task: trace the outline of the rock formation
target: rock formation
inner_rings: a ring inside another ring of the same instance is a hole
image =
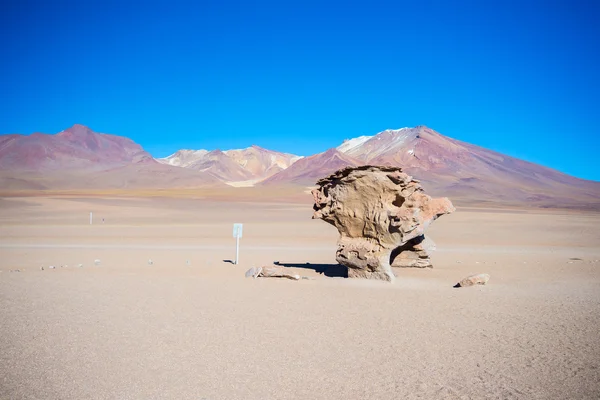
[[[453,286],[456,288],[472,286],[477,285],[486,285],[490,278],[490,274],[481,273],[483,274],[478,274],[469,276],[463,279],[455,285]]]
[[[263,267],[253,267],[247,270],[245,274],[246,278],[253,277],[251,278],[266,277],[271,277],[286,278],[294,280],[299,280],[301,275],[289,273],[285,268],[276,266],[265,266]]]
[[[345,168],[317,182],[318,187],[312,191],[315,203],[313,219],[321,219],[335,226],[340,234],[336,256],[337,261],[348,268],[348,276],[393,281],[395,277],[392,271],[392,266],[407,267],[427,267],[431,266],[427,250],[429,245],[423,233],[428,225],[439,216],[453,212],[455,208],[447,198],[433,199],[424,193],[418,181],[402,172],[401,168],[393,167],[363,166]]]

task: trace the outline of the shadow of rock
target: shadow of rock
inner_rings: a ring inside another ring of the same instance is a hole
[[[274,265],[291,268],[296,268],[311,269],[320,274],[330,277],[339,277],[348,278],[348,270],[345,266],[338,264],[322,264],[300,263],[283,263],[275,260]]]
[[[233,260],[227,259],[222,261],[225,263],[235,264],[235,262]]]

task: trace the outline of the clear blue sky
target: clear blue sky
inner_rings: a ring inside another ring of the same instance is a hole
[[[272,149],[307,155],[338,145],[343,139],[404,126],[426,125],[446,135],[564,171],[583,178],[600,180],[600,1],[392,1],[388,2],[262,1],[231,2],[223,1],[47,1],[3,0],[0,6],[0,133],[57,132],[79,122],[97,131],[128,136],[156,156],[165,156],[181,148],[240,148],[255,144]]]

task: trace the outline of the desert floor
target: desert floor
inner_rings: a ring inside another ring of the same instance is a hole
[[[302,204],[242,201],[234,202],[187,198],[70,197],[7,197],[0,200],[0,399],[512,399],[598,399],[600,393],[600,214],[565,211],[461,208],[433,223],[428,232],[438,246],[432,270],[397,270],[398,280],[393,284],[344,278],[334,259],[337,233],[334,227],[312,218],[310,198]],[[270,265],[276,260],[310,279],[297,281],[268,278],[244,278],[245,271],[252,266]],[[468,274],[483,272],[492,275],[487,286],[454,289],[453,285]],[[235,222],[244,223],[239,266],[228,262],[236,256],[231,224]],[[89,211],[94,211],[94,225],[89,224]]]

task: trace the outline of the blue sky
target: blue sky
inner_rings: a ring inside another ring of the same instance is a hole
[[[600,1],[392,1],[388,2],[262,1],[51,1],[3,0],[0,12],[0,133],[58,132],[78,122],[98,131],[131,137],[155,156],[165,156],[181,148],[240,148],[255,144],[276,150],[308,155],[339,145],[343,139],[405,126],[426,125],[446,135],[561,170],[583,178],[600,180],[599,134],[600,118]]]

